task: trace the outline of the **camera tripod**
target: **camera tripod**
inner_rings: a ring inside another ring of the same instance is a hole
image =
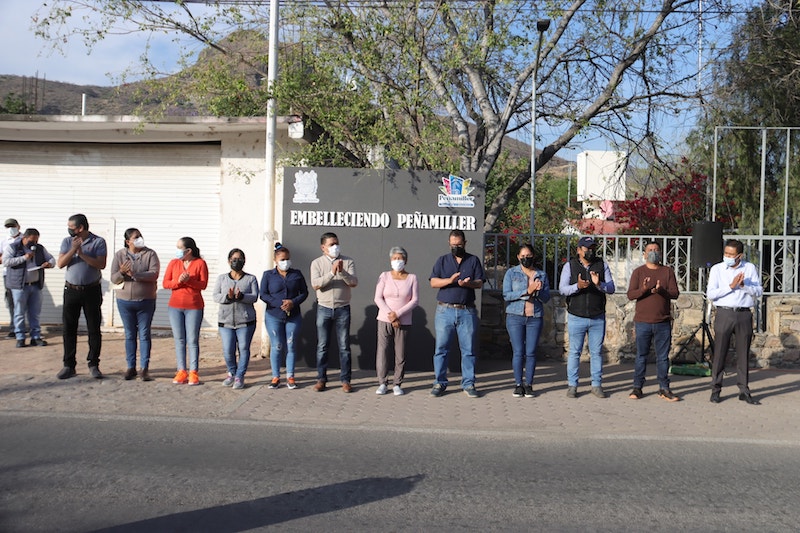
[[[702,330],[701,343],[701,350],[699,360],[694,361],[697,363],[702,363],[706,362],[710,365],[713,361],[714,347],[714,341],[707,318],[709,309],[706,297],[704,295],[703,300],[702,318],[701,322],[692,332],[688,339],[684,342],[679,350],[674,356],[673,361],[677,362],[681,361],[681,357],[688,347],[690,342],[694,339],[697,333]],[[706,359],[706,336],[708,339],[708,348],[710,351],[710,356]],[[684,359],[683,363],[687,363]]]

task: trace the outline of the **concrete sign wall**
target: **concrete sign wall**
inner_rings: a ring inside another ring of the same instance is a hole
[[[299,362],[315,367],[316,333],[316,297],[310,286],[310,262],[321,254],[320,237],[324,232],[334,232],[338,236],[342,254],[355,259],[359,285],[352,290],[351,313],[351,343],[353,368],[375,369],[376,327],[377,306],[373,302],[376,284],[380,273],[390,269],[388,252],[392,246],[402,246],[408,253],[407,271],[417,275],[420,289],[420,304],[414,312],[407,350],[407,369],[431,370],[435,335],[433,320],[436,303],[436,291],[430,287],[429,279],[436,257],[449,252],[448,236],[451,229],[462,229],[466,235],[468,252],[482,257],[484,202],[484,185],[469,175],[452,175],[440,172],[418,172],[323,168],[286,168],[284,172],[283,208],[281,242],[291,250],[293,267],[301,269],[309,285],[310,297],[303,306],[303,330]],[[338,369],[338,352],[332,335],[330,366]],[[337,372],[329,372],[329,379],[337,380]],[[458,356],[450,365],[459,369]]]

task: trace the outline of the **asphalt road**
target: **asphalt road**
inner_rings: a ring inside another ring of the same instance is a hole
[[[796,531],[800,520],[800,445],[718,439],[595,438],[562,436],[472,435],[469,431],[393,430],[280,424],[266,422],[85,415],[0,413],[0,532],[102,531],[123,532],[199,531],[232,532],[251,530],[450,531],[467,529],[489,531]]]

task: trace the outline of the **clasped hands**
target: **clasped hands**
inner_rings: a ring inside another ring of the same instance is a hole
[[[459,280],[460,272],[455,272],[449,279],[451,283],[457,283],[461,287],[472,288],[471,280],[470,276]]]
[[[642,290],[646,292],[648,291],[653,294],[657,293],[661,290],[660,279],[656,281],[655,286],[649,287],[651,278],[649,277],[645,277],[642,283]]]
[[[582,278],[581,274],[578,274],[578,278],[577,285],[579,290],[587,288],[591,284],[595,284],[593,285],[599,286],[600,279],[598,272],[590,271],[591,282]]]
[[[527,289],[528,295],[532,295],[536,293],[542,289],[543,285],[542,280],[538,277],[529,278]]]
[[[400,327],[399,317],[394,311],[390,311],[388,314],[388,318],[390,322],[395,329],[399,329]]]

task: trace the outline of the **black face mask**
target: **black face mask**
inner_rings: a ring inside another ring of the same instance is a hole
[[[597,256],[595,250],[591,249],[587,249],[587,250],[584,255],[584,259],[588,261],[593,261]]]
[[[523,257],[521,258],[520,259],[520,265],[525,268],[529,269],[533,267],[534,263],[534,261],[533,257]]]
[[[244,264],[244,260],[240,259],[235,259],[231,261],[231,267],[234,271],[238,272],[242,271]]]
[[[77,234],[77,230],[76,230],[72,228],[68,228],[68,233],[70,237],[75,237]]]
[[[450,250],[452,254],[456,257],[464,257],[466,253],[464,247],[462,246],[451,246]]]

